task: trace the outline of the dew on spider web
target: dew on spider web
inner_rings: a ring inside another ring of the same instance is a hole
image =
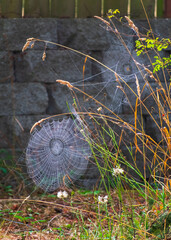
[[[86,170],[91,152],[89,145],[82,133],[80,131],[82,128],[77,121],[70,118],[68,120],[64,119],[60,122],[55,120],[46,122],[42,124],[40,130],[35,129],[29,141],[26,151],[26,162],[29,176],[31,177],[36,185],[44,190],[44,191],[51,192],[62,186],[72,184],[70,183],[74,182],[82,176]]]

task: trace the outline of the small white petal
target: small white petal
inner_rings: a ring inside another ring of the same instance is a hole
[[[62,198],[63,196],[62,190],[61,192],[60,190],[57,194],[58,199],[59,198]]]
[[[63,191],[63,197],[66,198],[68,197],[68,193],[65,191]]]
[[[104,202],[103,201],[101,196],[98,196],[98,202],[100,203]]]
[[[108,198],[107,194],[104,198],[104,203],[107,203],[108,202]]]
[[[116,176],[114,175],[119,175],[124,173],[124,170],[122,168],[118,167],[119,168],[113,168],[112,173],[112,175]]]

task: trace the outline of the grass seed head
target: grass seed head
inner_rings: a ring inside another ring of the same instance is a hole
[[[137,76],[135,74],[136,82],[137,91],[138,95],[138,96],[140,100],[141,95],[139,82]]]
[[[102,107],[100,107],[96,110],[99,112],[103,111],[102,110]]]
[[[100,20],[106,24],[106,25],[110,26],[110,23],[102,18],[103,17],[97,16],[93,16],[96,18]]]
[[[68,81],[60,80],[56,80],[56,82],[58,82],[63,85],[65,85],[69,88],[72,89],[73,87]]]
[[[42,56],[42,60],[45,61],[46,57],[46,52],[44,51]]]
[[[28,40],[23,47],[22,49],[22,53],[23,52],[29,47],[30,43]]]
[[[28,38],[26,41],[25,45],[23,46],[22,51],[23,52],[29,47],[32,41],[34,41],[32,44],[31,46],[32,48],[32,45],[35,46],[33,44],[35,41],[34,38]]]
[[[140,38],[140,36],[138,26],[137,28],[133,22],[129,17],[125,16],[125,18],[128,22],[130,28],[134,30],[139,38]]]

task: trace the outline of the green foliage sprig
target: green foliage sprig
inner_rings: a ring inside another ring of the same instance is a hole
[[[117,13],[120,14],[120,11],[117,9],[114,10],[110,9],[109,8],[108,13],[107,15],[109,19],[115,17],[115,16]]]
[[[163,49],[167,49],[171,44],[171,39],[167,38],[162,38],[160,41],[158,37],[156,39],[144,38],[136,40],[136,46],[137,56],[138,56],[145,53],[145,50],[153,50],[153,49],[158,52],[162,51]],[[171,54],[169,57],[165,57],[161,58],[158,56],[156,56],[154,57],[155,61],[153,64],[154,68],[153,71],[154,73],[162,69],[166,68],[171,65]],[[148,34],[147,35],[148,37]]]

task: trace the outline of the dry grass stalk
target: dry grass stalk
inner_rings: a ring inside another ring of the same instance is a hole
[[[150,78],[154,79],[158,84],[158,80],[154,77],[153,72],[149,70],[149,69],[145,67],[144,70],[149,74]]]
[[[23,45],[22,52],[23,52],[29,47],[30,43],[30,42],[27,41],[24,46]]]
[[[69,88],[72,89],[73,87],[68,81],[60,80],[56,80],[56,82],[58,82],[63,85],[65,85]]]
[[[33,125],[30,131],[31,134],[37,125],[38,127],[38,125],[41,126],[41,123],[46,119],[42,119],[40,120]]]
[[[94,17],[100,20],[109,26],[110,26],[110,23],[102,18],[103,17],[95,16]]]
[[[151,72],[148,68],[144,68],[147,73],[149,73],[150,77],[152,75],[153,76],[152,70]]]
[[[20,127],[23,132],[24,132],[24,128],[23,127],[19,121],[15,116],[14,118]]]
[[[118,88],[124,92],[122,93],[125,93],[123,87],[121,86],[115,86]]]
[[[117,75],[115,71],[114,75],[115,73],[116,82],[120,83],[118,76],[118,73]]]
[[[27,49],[32,41],[36,42],[34,40],[34,38],[28,38],[26,41],[25,45],[23,46],[22,51],[23,52]],[[31,47],[35,46],[33,44],[33,43],[32,43]],[[32,46],[32,45],[33,45],[33,46]]]
[[[140,41],[146,41],[148,39],[144,38],[139,38]]]
[[[137,35],[140,39],[140,35],[139,32],[138,27],[136,27],[132,20],[130,20],[126,15],[125,17],[128,22],[130,28],[134,30],[137,34]]]
[[[44,51],[42,56],[42,60],[45,61],[46,57],[46,52]]]
[[[141,95],[139,82],[137,76],[135,74],[136,82],[137,91],[138,95],[138,96],[140,100]]]
[[[33,48],[35,43],[35,41],[33,41],[32,45],[31,43],[31,48]]]

